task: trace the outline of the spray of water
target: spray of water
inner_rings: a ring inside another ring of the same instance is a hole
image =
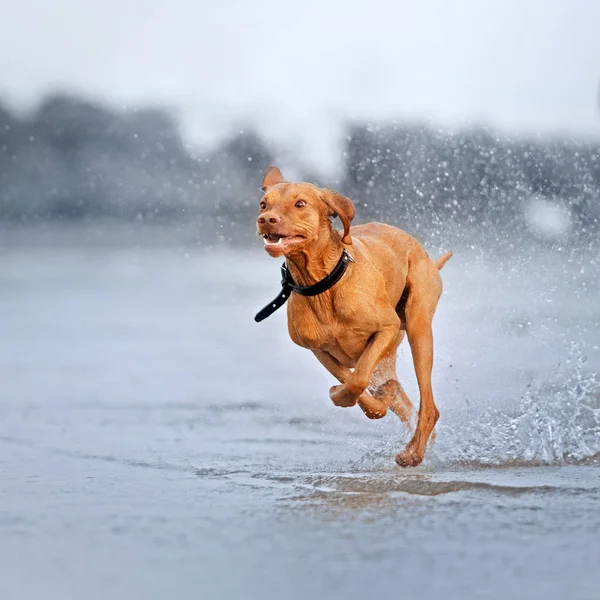
[[[434,464],[469,463],[485,466],[578,464],[600,456],[600,384],[596,374],[586,371],[583,353],[578,345],[572,344],[566,361],[557,367],[553,382],[539,380],[532,382],[524,392],[515,409],[499,410],[489,407],[479,412],[469,411],[450,412],[445,421],[439,425],[437,441],[430,454],[429,461]]]
[[[511,407],[500,409],[490,406],[477,410],[471,406],[446,411],[442,422],[438,423],[435,442],[431,442],[423,466],[435,468],[459,466],[476,468],[483,467],[538,466],[576,464],[600,464],[600,381],[596,374],[586,369],[586,360],[578,344],[573,343],[570,347],[567,359],[557,367],[553,381],[538,379],[529,384],[519,401]],[[370,448],[355,466],[359,470],[392,467],[394,454],[408,442],[409,432],[399,424],[398,434],[383,447]]]

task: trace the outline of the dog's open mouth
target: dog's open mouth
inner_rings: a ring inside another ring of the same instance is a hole
[[[305,239],[303,236],[296,235],[292,236],[284,236],[279,234],[271,233],[266,233],[262,235],[266,247],[283,247],[293,243],[301,241]]]

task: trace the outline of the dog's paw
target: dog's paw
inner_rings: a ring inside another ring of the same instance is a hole
[[[421,463],[423,459],[423,455],[413,450],[407,449],[397,455],[395,459],[396,463],[401,467],[416,467]]]
[[[341,407],[351,407],[356,405],[357,401],[356,397],[348,392],[344,385],[338,385],[330,388],[330,397],[334,405]]]
[[[387,408],[385,404],[379,400],[372,397],[365,391],[358,399],[358,404],[366,416],[370,419],[380,419],[386,416],[387,412]]]

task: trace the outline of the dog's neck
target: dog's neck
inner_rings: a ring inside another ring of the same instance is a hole
[[[288,268],[296,285],[306,286],[313,285],[328,276],[339,261],[344,249],[340,234],[331,227],[328,235],[320,237],[309,245],[310,247],[302,249],[292,255],[286,257]]]

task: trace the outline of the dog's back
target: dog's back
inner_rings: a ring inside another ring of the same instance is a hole
[[[358,244],[368,257],[374,267],[383,274],[390,302],[394,305],[398,303],[404,292],[412,269],[425,268],[433,271],[432,266],[438,271],[452,255],[450,251],[434,261],[429,256],[417,240],[406,232],[396,227],[378,222],[373,222],[351,227],[350,231],[355,244]]]

